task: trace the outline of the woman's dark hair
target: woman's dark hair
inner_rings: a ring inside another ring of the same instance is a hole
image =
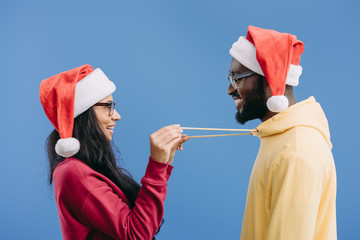
[[[108,178],[120,188],[126,196],[129,202],[131,210],[134,207],[137,196],[141,186],[132,178],[128,171],[116,165],[116,160],[111,143],[107,138],[100,128],[96,117],[92,107],[86,111],[74,119],[73,137],[79,140],[81,146],[79,152],[74,157],[79,159],[85,163],[94,170],[102,174]],[[58,155],[55,151],[55,145],[60,138],[59,133],[54,129],[47,139],[46,144],[49,163],[49,181],[52,185],[54,171],[57,165],[62,162],[65,158]],[[157,232],[161,229],[159,228]]]

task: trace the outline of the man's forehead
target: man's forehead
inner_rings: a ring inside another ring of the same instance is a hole
[[[248,71],[248,69],[238,61],[234,58],[232,58],[231,63],[230,69],[229,71],[231,74],[240,73],[247,71]]]

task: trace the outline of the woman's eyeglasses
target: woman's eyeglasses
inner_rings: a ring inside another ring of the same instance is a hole
[[[114,102],[102,103],[97,103],[93,105],[96,106],[105,106],[108,110],[109,108],[109,116],[112,116],[114,112],[116,103],[116,101],[112,101]]]

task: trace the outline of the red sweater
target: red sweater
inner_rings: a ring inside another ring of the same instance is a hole
[[[150,158],[145,175],[141,180],[142,186],[140,190],[133,209],[129,209],[127,197],[124,194],[113,182],[103,175],[95,171],[81,161],[75,158],[67,158],[60,164],[56,168],[53,174],[55,194],[62,232],[64,240],[103,239],[134,239],[143,240],[152,239],[160,224],[163,217],[164,207],[164,201],[166,196],[167,186],[167,182],[173,168],[171,165],[165,164],[155,161]]]

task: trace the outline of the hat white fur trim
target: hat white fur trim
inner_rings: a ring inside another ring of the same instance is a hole
[[[74,119],[79,115],[84,112],[96,103],[102,99],[108,96],[113,93],[116,89],[115,84],[107,78],[107,77],[100,68],[97,68],[76,84],[75,94],[74,115]]]
[[[299,77],[301,76],[302,72],[302,67],[300,65],[296,65],[290,64],[290,65],[286,81],[286,84],[290,86],[298,86],[299,82]]]
[[[254,45],[250,42],[243,36],[240,36],[237,42],[235,42],[229,52],[232,57],[234,58],[246,67],[255,72],[263,76],[264,76],[264,74],[256,58],[256,49]]]
[[[279,96],[274,96],[270,97],[267,101],[267,106],[270,111],[275,112],[280,112],[288,108],[289,104],[287,97],[286,97],[283,95],[277,95]]]
[[[263,76],[265,76],[257,60],[256,55],[256,49],[254,45],[243,36],[240,36],[237,42],[235,42],[229,52],[232,57],[234,58],[246,67],[255,72]],[[286,81],[286,84],[290,86],[297,86],[299,83],[299,78],[302,73],[302,68],[300,65],[296,65],[290,64],[290,65]]]
[[[55,146],[55,150],[57,154],[63,157],[70,157],[74,155],[78,152],[80,148],[80,144],[78,140],[75,138],[70,137],[72,138],[60,139],[58,140]]]

